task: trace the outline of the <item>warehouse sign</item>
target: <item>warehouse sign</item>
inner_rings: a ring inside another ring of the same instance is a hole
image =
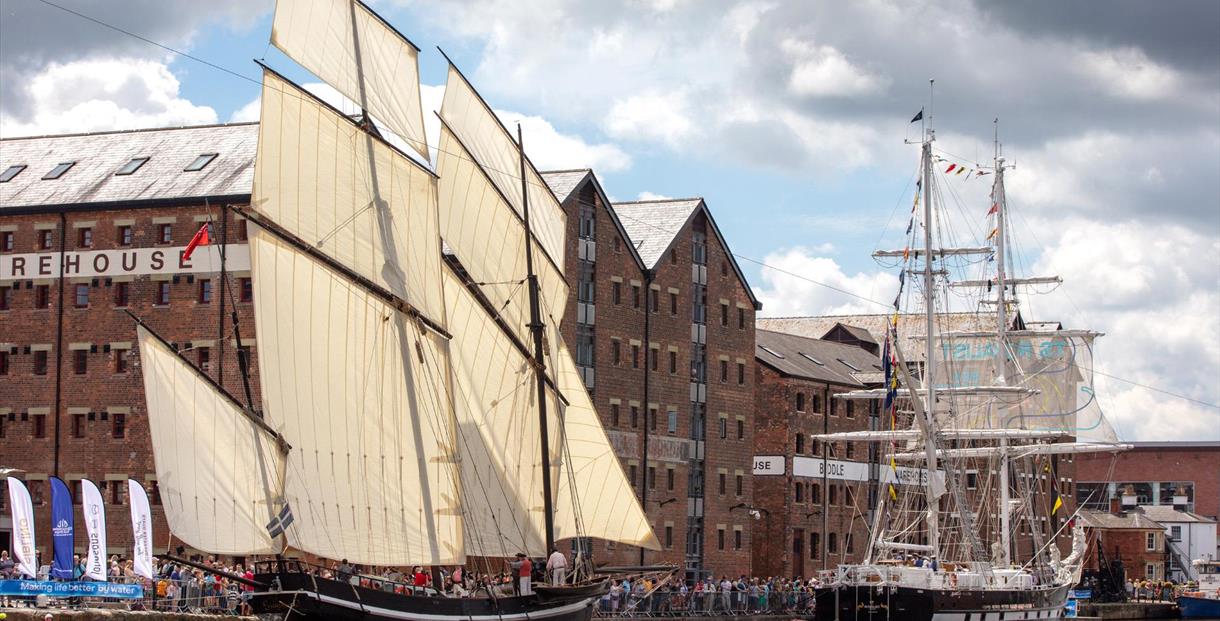
[[[63,256],[63,276],[71,278],[81,278],[175,274],[213,273],[220,271],[220,246],[209,246],[198,248],[189,259],[184,259],[185,246],[64,252]],[[60,252],[0,255],[0,281],[55,278],[60,275]],[[226,270],[238,272],[250,270],[250,258],[248,246],[244,244],[231,244],[226,246]]]
[[[869,463],[795,456],[793,460],[793,474],[798,477],[821,478],[850,481],[869,481]],[[926,486],[928,482],[928,473],[926,469],[905,467],[892,468],[883,465],[880,469],[880,478],[882,483],[894,483],[898,485],[909,485]],[[944,471],[938,471],[937,478],[943,486],[944,480]]]
[[[753,459],[753,474],[756,476],[779,476],[785,474],[785,460],[784,456],[755,456]]]

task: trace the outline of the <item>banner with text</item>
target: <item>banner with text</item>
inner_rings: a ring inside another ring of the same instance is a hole
[[[82,510],[85,522],[88,542],[84,576],[94,580],[107,581],[106,551],[107,544],[106,531],[106,516],[102,496],[95,483],[86,479],[81,481]]]
[[[136,574],[151,580],[153,575],[152,556],[152,524],[150,507],[146,491],[140,483],[132,479],[127,479],[133,529],[133,569]]]
[[[63,256],[63,275],[70,278],[85,277],[107,277],[173,274],[215,273],[220,271],[220,246],[200,246],[188,260],[183,258],[186,246],[176,247],[157,247],[65,252]],[[60,276],[59,252],[0,254],[0,282],[11,280],[55,278]],[[244,272],[251,270],[248,245],[243,244],[230,244],[225,246],[226,271]]]
[[[37,572],[37,566],[33,509],[32,501],[28,489],[22,481],[9,476],[6,481],[8,489],[12,522],[12,549],[16,563],[14,570],[19,574],[36,578]]]
[[[118,584],[102,582],[69,582],[22,580],[0,580],[0,596],[34,597],[41,595],[58,598],[65,597],[95,597],[129,599],[142,599],[144,595],[143,586],[136,584]]]
[[[73,580],[74,524],[74,512],[71,494],[65,482],[57,477],[50,477],[51,497],[51,514],[53,554],[50,576],[55,579],[64,580]]]

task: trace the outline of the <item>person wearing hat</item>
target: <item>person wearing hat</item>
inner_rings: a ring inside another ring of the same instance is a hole
[[[546,568],[550,578],[550,584],[554,586],[559,586],[564,584],[567,565],[567,560],[564,554],[560,552],[557,548],[552,548],[552,552],[547,561]]]
[[[517,587],[517,595],[525,596],[532,594],[531,580],[533,565],[529,558],[523,553],[516,553],[516,560],[512,561],[510,564],[514,571],[514,575],[518,577],[515,583]]]

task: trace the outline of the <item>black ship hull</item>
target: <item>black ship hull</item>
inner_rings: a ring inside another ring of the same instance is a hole
[[[898,586],[871,586],[862,585],[826,588],[816,594],[816,619],[824,621],[1007,621],[1045,619],[1062,619],[1069,586],[1063,586],[1018,590],[940,590]]]
[[[490,598],[485,596],[460,598],[402,594],[354,585],[341,581],[321,578],[303,573],[258,574],[255,579],[265,584],[277,583],[278,590],[261,590],[253,592],[250,602],[256,614],[277,614],[286,619],[305,620],[353,620],[462,621],[589,621],[596,601],[606,589],[605,583],[571,587],[540,587],[534,595]]]

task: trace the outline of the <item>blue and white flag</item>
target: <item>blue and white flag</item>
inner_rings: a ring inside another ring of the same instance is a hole
[[[32,499],[23,481],[9,476],[6,481],[9,495],[12,521],[12,544],[14,556],[16,561],[15,570],[18,574],[33,578],[37,576],[37,565],[35,539],[35,534]]]
[[[51,491],[51,526],[53,550],[53,559],[50,574],[53,579],[69,580],[73,579],[74,523],[74,515],[72,497],[69,489],[63,480],[52,476],[49,480]]]

